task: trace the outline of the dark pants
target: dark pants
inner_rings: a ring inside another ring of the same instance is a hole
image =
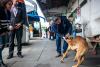
[[[47,31],[46,33],[46,38],[48,38]]]
[[[50,33],[49,38],[50,40],[51,38],[51,32],[49,30],[49,35]]]
[[[9,32],[9,55],[13,55],[14,49],[14,45],[15,47],[14,42],[15,35],[16,33],[17,43],[17,50],[18,50],[17,54],[21,54],[22,44],[21,46],[22,33],[23,28],[21,27],[20,29],[16,29],[12,31]]]
[[[56,36],[56,43],[57,49],[57,53],[61,54],[61,36],[60,38],[57,34]],[[63,53],[65,53],[67,49],[68,45],[69,44],[65,41],[64,40],[63,49]]]
[[[50,35],[49,39],[51,39],[51,36],[53,36],[53,41],[54,39],[54,32],[50,32],[49,31]]]
[[[53,37],[52,41],[53,39],[54,41],[54,32],[51,32],[51,36]]]

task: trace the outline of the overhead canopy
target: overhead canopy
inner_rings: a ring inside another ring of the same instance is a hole
[[[40,18],[44,19],[44,23],[45,22],[45,18],[40,16],[36,15],[27,14],[27,15],[29,18],[29,20],[34,21],[39,21],[39,17]]]

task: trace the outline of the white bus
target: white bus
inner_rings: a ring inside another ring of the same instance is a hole
[[[25,5],[24,0],[19,0],[19,8],[20,6],[23,10],[25,17],[26,15],[25,23],[23,25],[23,29],[22,38],[22,42],[20,43],[25,43],[29,42],[30,38],[30,31],[28,22],[28,18],[26,13],[26,9]],[[17,45],[17,40],[16,35],[14,41],[15,45]]]

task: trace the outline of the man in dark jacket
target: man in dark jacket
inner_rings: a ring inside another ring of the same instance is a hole
[[[57,54],[54,56],[57,57],[61,56],[61,38],[63,38],[65,40],[67,38],[69,38],[69,36],[71,33],[72,29],[72,25],[71,24],[65,16],[60,16],[54,15],[52,18],[54,22],[52,24],[54,31],[56,34],[56,42],[57,50]],[[68,44],[66,41],[64,41],[63,48],[63,56],[65,52],[67,50]]]
[[[18,47],[17,46],[18,50],[17,48],[18,52],[17,53],[18,57],[22,58],[23,57],[21,53],[22,45],[21,46],[22,33],[23,29],[23,25],[25,21],[25,15],[24,17],[22,8],[18,7],[19,0],[11,0],[13,1],[13,5],[11,9],[11,24],[9,28],[10,28],[9,37],[9,56],[6,58],[9,59],[13,57],[14,47],[14,38],[16,33],[17,41],[17,45]]]

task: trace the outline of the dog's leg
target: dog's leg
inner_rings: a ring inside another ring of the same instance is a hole
[[[69,46],[68,49],[66,51],[64,55],[60,61],[62,63],[69,50]]]
[[[85,56],[82,56],[81,65],[84,61]]]
[[[78,67],[81,63],[81,57],[80,53],[77,53],[77,56],[76,56],[78,60],[78,61],[77,65],[71,67]]]
[[[77,58],[76,55],[73,61],[76,61]]]

